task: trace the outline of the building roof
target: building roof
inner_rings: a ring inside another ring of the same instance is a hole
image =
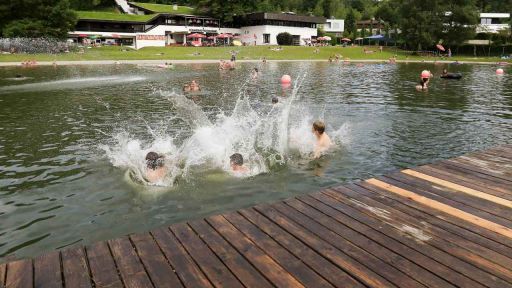
[[[246,14],[246,20],[270,20],[289,21],[293,22],[314,23],[325,23],[327,19],[323,17],[307,16],[283,13],[268,13],[261,12],[257,13]]]
[[[194,15],[194,8],[189,7],[185,6],[177,6],[176,10],[174,9],[174,5],[169,5],[149,3],[132,2],[128,2],[130,6],[135,7],[146,12],[151,13],[166,13],[170,14],[189,15]]]
[[[480,18],[510,18],[510,13],[480,13]]]
[[[76,11],[79,20],[86,20],[111,21],[119,22],[140,23],[145,23],[154,18],[160,15],[157,14],[149,15],[136,15],[116,13],[110,12],[88,11]]]

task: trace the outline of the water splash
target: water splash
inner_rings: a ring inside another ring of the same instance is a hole
[[[290,155],[298,152],[300,158],[311,159],[315,140],[311,130],[311,123],[314,118],[305,106],[301,104],[299,91],[306,74],[298,76],[290,96],[280,98],[279,104],[258,105],[256,109],[251,105],[249,96],[245,88],[245,84],[241,85],[239,96],[231,113],[224,111],[210,117],[193,101],[181,94],[165,91],[156,91],[153,96],[168,100],[174,109],[170,116],[184,121],[187,125],[184,139],[180,140],[165,134],[166,127],[157,127],[158,133],[154,133],[155,129],[148,124],[147,139],[142,140],[140,136],[132,135],[122,128],[112,138],[112,142],[101,147],[105,152],[113,165],[131,170],[131,177],[144,184],[149,184],[144,180],[145,168],[145,156],[150,150],[164,155],[168,176],[158,185],[171,186],[181,180],[188,181],[196,173],[202,173],[219,169],[235,176],[249,177],[279,169],[291,159]],[[229,156],[238,152],[244,156],[244,164],[250,171],[243,175],[236,175],[231,172]],[[341,139],[347,134],[347,127],[342,127],[331,134],[336,143],[342,143]]]

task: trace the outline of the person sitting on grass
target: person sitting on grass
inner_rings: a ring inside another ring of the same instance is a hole
[[[167,172],[164,163],[164,157],[155,152],[148,152],[145,158],[146,162],[146,170],[145,177],[148,182],[153,183],[161,182],[164,178]]]
[[[231,170],[236,173],[246,173],[250,170],[248,168],[244,166],[244,162],[243,157],[240,153],[235,153],[230,156],[230,160]]]
[[[313,127],[312,131],[315,136],[317,141],[316,141],[314,149],[314,158],[320,158],[333,144],[330,138],[325,131],[325,123],[321,121],[316,121],[313,123]]]

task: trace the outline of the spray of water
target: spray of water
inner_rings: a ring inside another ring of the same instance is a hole
[[[227,173],[231,173],[229,156],[236,152],[244,156],[244,165],[250,170],[243,177],[252,176],[278,169],[290,160],[290,155],[298,154],[300,158],[311,158],[315,140],[310,128],[313,118],[309,113],[307,108],[300,104],[298,91],[306,75],[301,75],[296,81],[290,96],[279,100],[279,104],[263,105],[256,110],[251,106],[243,85],[233,110],[229,114],[221,112],[211,121],[198,105],[184,96],[173,92],[157,91],[155,95],[169,101],[178,117],[188,125],[189,135],[180,143],[165,133],[166,128],[154,129],[148,125],[149,138],[142,140],[122,129],[116,133],[110,144],[101,146],[114,166],[129,169],[133,179],[144,184],[149,184],[144,178],[146,164],[144,159],[149,150],[164,155],[167,172],[167,177],[155,185],[171,186],[181,179],[187,181],[193,173],[222,169]],[[331,136],[338,144],[340,139],[346,139],[347,127],[342,127]]]

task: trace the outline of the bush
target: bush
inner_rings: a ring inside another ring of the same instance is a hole
[[[278,45],[289,46],[293,44],[293,37],[290,33],[286,32],[282,32],[277,35],[277,41]]]

